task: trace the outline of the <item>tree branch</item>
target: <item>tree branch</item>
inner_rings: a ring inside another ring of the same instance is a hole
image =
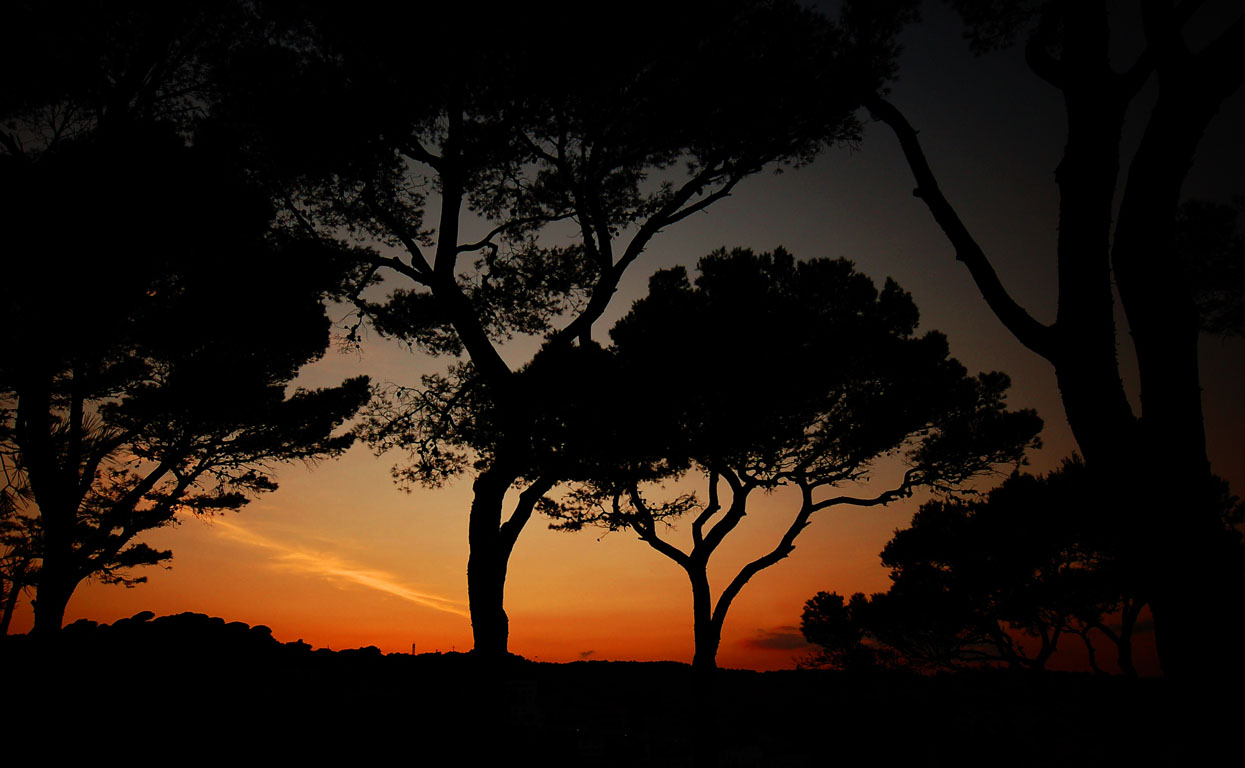
[[[381,220],[392,234],[400,240],[411,256],[411,263],[409,267],[395,258],[379,259],[377,261],[422,284],[426,284],[433,270],[415,239],[411,235],[404,224],[395,217],[391,211],[379,204],[369,188],[364,195],[365,203],[374,216]]]
[[[839,505],[862,506],[871,506],[884,505],[896,500],[907,497],[910,493],[921,470],[917,468],[910,468],[906,472],[900,485],[871,498],[844,496],[834,497],[812,504],[812,511],[817,511]],[[822,483],[814,483],[801,486],[807,488],[809,494],[815,487],[820,487]]]
[[[775,547],[769,552],[745,565],[723,591],[714,607],[713,618],[714,624],[720,627],[732,602],[749,580],[759,572],[777,563],[788,556],[794,549],[794,541],[809,524],[811,515],[816,509],[811,502],[811,490],[803,489],[801,508]]]
[[[922,199],[956,251],[956,258],[967,266],[980,292],[993,312],[1023,345],[1048,360],[1052,360],[1055,354],[1054,336],[1051,328],[1038,322],[1010,297],[984,253],[941,192],[921,148],[916,132],[896,107],[875,94],[865,102],[874,117],[890,126],[896,135],[917,183],[914,195]]]
[[[703,542],[703,527],[711,518],[719,512],[721,508],[719,499],[718,486],[720,479],[718,472],[710,470],[708,487],[709,503],[705,508],[695,519],[692,524],[692,534],[694,546],[700,546]]]
[[[501,525],[499,533],[500,547],[503,554],[503,562],[508,559],[518,537],[525,525],[529,521],[537,502],[555,485],[555,481],[549,477],[540,477],[521,493],[515,509],[510,518]]]
[[[669,218],[677,213],[697,191],[712,181],[719,171],[713,166],[704,169],[676,191],[662,208],[644,221],[617,262],[610,269],[602,271],[588,304],[578,316],[550,339],[551,344],[565,343],[570,340],[588,335],[592,325],[605,311],[626,269],[638,258],[654,235],[671,222]]]
[[[440,172],[443,164],[442,158],[427,150],[423,145],[416,141],[412,141],[401,146],[400,150],[402,154],[411,159],[425,164]]]
[[[477,251],[493,245],[493,239],[506,230],[531,224],[542,223],[550,223],[564,220],[571,217],[570,213],[554,215],[526,217],[505,222],[496,226],[482,238],[474,243],[457,245],[458,253]]]
[[[632,516],[630,526],[642,540],[649,544],[655,550],[674,561],[686,570],[690,571],[693,566],[692,557],[659,537],[656,531],[655,521],[651,512],[644,503],[634,485],[628,490],[632,505],[644,516]],[[621,515],[619,496],[616,494],[613,501],[616,514]]]
[[[669,226],[707,208],[715,202],[729,196],[734,187],[743,179],[743,175],[733,175],[722,187],[698,201],[670,215],[663,226]]]
[[[755,486],[752,481],[742,482],[730,469],[722,469],[721,473],[727,480],[732,490],[732,500],[724,516],[712,526],[700,545],[693,549],[694,556],[707,561],[726,536],[735,529],[746,515],[746,505],[748,496]]]

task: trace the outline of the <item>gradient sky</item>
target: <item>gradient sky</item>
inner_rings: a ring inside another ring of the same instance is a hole
[[[151,532],[145,542],[175,551],[171,569],[146,568],[149,582],[133,589],[84,583],[69,603],[66,620],[112,621],[147,609],[160,614],[194,611],[271,627],[278,639],[337,649],[374,644],[386,651],[468,650],[472,641],[466,601],[467,519],[471,480],[467,476],[442,489],[401,493],[390,480],[389,469],[402,455],[377,456],[358,445],[339,461],[284,467],[277,474],[280,490],[257,499],[240,512]],[[598,339],[641,293],[652,270],[678,263],[690,265],[713,248],[742,246],[766,251],[782,244],[799,258],[847,256],[879,283],[891,275],[915,297],[925,329],[941,329],[969,371],[1001,369],[1013,376],[1011,406],[1036,408],[1046,421],[1042,449],[1031,455],[1031,470],[1047,471],[1074,450],[1050,367],[1015,342],[990,313],[921,202],[911,196],[912,179],[892,135],[881,125],[868,125],[862,146],[831,150],[810,167],[751,178],[730,198],[659,236],[629,274],[597,333]],[[1041,321],[1053,320],[1057,191],[1052,176],[1065,138],[1059,93],[1028,73],[1018,49],[974,59],[960,39],[960,24],[941,4],[928,4],[925,22],[909,30],[893,101],[917,128],[940,183],[1018,301]],[[628,533],[553,533],[536,517],[522,535],[510,563],[507,596],[512,652],[544,661],[592,659],[691,660],[691,592],[682,570]],[[790,668],[801,653],[797,628],[803,603],[817,591],[883,591],[889,583],[877,555],[896,528],[905,527],[924,496],[883,508],[827,510],[816,516],[788,559],[756,576],[736,600],[726,621],[719,664],[758,669]],[[1240,387],[1245,343],[1204,337],[1202,353],[1209,447],[1214,469],[1239,489],[1245,481],[1245,445]],[[378,382],[413,383],[447,362],[416,355],[371,336],[360,353],[335,351],[305,371],[299,383],[316,387],[363,371]],[[1222,199],[1244,192],[1245,158],[1231,137],[1245,135],[1240,93],[1207,136],[1185,193]],[[716,554],[709,574],[719,590],[741,565],[773,547],[793,515],[793,498],[781,492],[754,499],[750,515]],[[535,347],[516,341],[505,353],[517,365]],[[1132,369],[1123,316],[1118,313],[1125,373]],[[24,604],[11,630],[28,631],[32,615]],[[690,541],[686,525],[669,534],[678,543]],[[1148,643],[1141,638],[1138,663],[1147,667]],[[1131,117],[1135,132],[1145,107]]]

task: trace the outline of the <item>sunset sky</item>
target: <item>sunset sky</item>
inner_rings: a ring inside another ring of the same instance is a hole
[[[193,611],[271,627],[277,639],[339,649],[373,644],[385,651],[469,650],[472,642],[466,602],[467,512],[472,489],[469,475],[439,490],[398,491],[388,473],[403,455],[376,456],[359,444],[340,460],[278,470],[279,491],[258,498],[241,511],[153,532],[142,540],[175,553],[171,568],[143,570],[149,581],[132,589],[90,583],[81,585],[68,605],[66,623],[83,617],[107,623],[145,609],[161,614]],[[1050,366],[1019,345],[992,316],[922,203],[912,196],[912,178],[889,129],[870,123],[861,147],[833,149],[807,168],[751,177],[729,198],[658,236],[629,273],[595,336],[599,339],[641,294],[654,269],[694,262],[715,248],[741,246],[764,252],[783,245],[798,258],[847,257],[880,285],[888,275],[913,294],[925,329],[939,329],[969,371],[1002,370],[1012,376],[1011,408],[1034,407],[1046,422],[1042,449],[1031,455],[1031,470],[1049,471],[1074,450]],[[1056,189],[1052,176],[1065,138],[1059,93],[1030,74],[1018,49],[974,58],[960,39],[960,24],[942,4],[929,3],[924,22],[909,29],[892,100],[917,128],[943,189],[986,251],[1013,296],[1043,323],[1055,318]],[[511,651],[540,661],[692,659],[691,593],[684,571],[628,533],[553,533],[538,516],[527,526],[510,561],[507,591]],[[889,582],[877,556],[895,529],[906,526],[924,495],[884,508],[836,508],[819,513],[788,559],[755,577],[736,600],[727,619],[718,662],[722,667],[789,669],[800,654],[798,624],[803,603],[819,590],[882,592]],[[1204,402],[1212,467],[1238,491],[1245,486],[1245,407],[1240,396],[1245,342],[1206,337],[1202,341]],[[298,384],[319,387],[362,372],[378,383],[412,384],[450,362],[411,353],[372,334],[359,352],[336,350],[305,371]],[[1206,138],[1184,193],[1224,200],[1245,192],[1245,152],[1231,140],[1245,133],[1239,92]],[[741,565],[772,548],[795,513],[793,496],[781,492],[753,499],[750,515],[715,555],[709,574],[719,590]],[[530,339],[506,347],[508,361],[519,366],[536,346]],[[1132,368],[1124,318],[1117,311],[1125,371]],[[24,603],[10,631],[27,632],[33,617]],[[1148,667],[1149,637],[1138,639],[1140,666]],[[1145,98],[1131,116],[1134,133],[1144,118]],[[668,536],[689,546],[687,525]]]

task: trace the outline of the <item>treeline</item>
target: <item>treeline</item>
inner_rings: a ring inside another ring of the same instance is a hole
[[[978,500],[931,501],[920,508],[909,528],[898,531],[881,553],[882,564],[892,571],[889,591],[870,595],[821,592],[806,603],[800,628],[808,641],[821,647],[806,663],[845,669],[900,668],[928,672],[978,666],[1004,666],[1021,670],[1044,670],[1062,643],[1082,644],[1089,668],[1100,675],[1113,663],[1123,675],[1136,676],[1132,645],[1145,604],[1142,577],[1122,542],[1130,514],[1113,501],[1111,490],[1099,485],[1078,456],[1047,475],[1016,474]],[[1224,543],[1240,552],[1240,526],[1245,507],[1223,487],[1220,499]],[[1099,651],[1108,648],[1107,665],[1101,665]]]

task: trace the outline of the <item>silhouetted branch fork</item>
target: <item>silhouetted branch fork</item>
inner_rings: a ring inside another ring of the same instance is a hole
[[[720,476],[726,479],[732,493],[731,502],[722,518],[712,525],[703,539],[702,545],[693,550],[697,557],[703,557],[706,561],[731,531],[735,529],[746,515],[747,496],[758,486],[752,480],[742,480],[731,468],[723,466],[719,470]]]
[[[403,245],[411,256],[411,265],[407,266],[397,259],[390,257],[377,257],[377,263],[388,267],[421,284],[427,285],[433,270],[417,241],[403,223],[375,198],[370,186],[364,190],[364,201],[368,208]]]
[[[690,573],[694,570],[694,557],[696,550],[695,546],[692,555],[687,554],[673,545],[660,538],[656,531],[655,521],[641,499],[638,508],[635,501],[640,498],[638,493],[634,487],[628,491],[633,507],[642,514],[628,517],[630,526],[644,542],[660,553],[674,561]],[[614,496],[614,506],[615,514],[623,516],[620,505],[619,494]]]
[[[692,534],[694,546],[702,545],[703,541],[703,528],[706,523],[721,510],[718,488],[720,476],[716,470],[710,470],[708,482],[708,504],[694,520],[692,524]]]
[[[537,479],[521,493],[513,513],[500,527],[499,532],[500,544],[503,550],[507,555],[511,552],[520,533],[530,519],[536,505],[544,495],[556,484],[554,478],[544,476]]]
[[[679,219],[673,218],[694,194],[712,181],[720,172],[713,168],[706,168],[679,187],[661,207],[646,219],[632,238],[618,261],[607,269],[603,269],[593,289],[588,304],[578,316],[552,337],[551,344],[564,343],[574,338],[590,339],[592,325],[604,313],[625,271],[643,252],[648,243],[660,230]]]
[[[866,100],[866,106],[874,117],[890,126],[897,137],[917,184],[913,194],[924,202],[954,247],[957,259],[965,264],[990,308],[1023,345],[1050,361],[1055,353],[1052,329],[1036,320],[1010,296],[981,248],[942,193],[922,149],[915,130],[898,109],[880,96],[874,95]]]
[[[723,186],[693,204],[689,205],[670,215],[665,225],[673,224],[707,208],[714,203],[728,196],[734,188],[743,179],[742,175],[736,174],[731,176]]]
[[[794,541],[811,522],[811,516],[816,510],[815,505],[811,504],[811,494],[802,488],[802,501],[800,509],[775,547],[769,552],[745,565],[723,591],[714,610],[714,621],[721,625],[732,602],[745,585],[759,572],[776,564],[789,555],[794,549]]]
[[[883,492],[874,497],[868,498],[849,496],[838,496],[813,503],[810,512],[818,511],[834,506],[842,505],[857,506],[871,506],[884,505],[910,495],[923,469],[917,468],[910,468],[905,473],[903,481],[896,487]],[[821,484],[803,484],[809,493]]]
[[[441,171],[443,165],[441,157],[434,154],[427,149],[418,141],[411,141],[403,144],[400,150],[402,154],[412,160],[423,163],[437,171]]]
[[[137,434],[132,431],[118,431],[110,438],[106,439],[101,437],[88,453],[80,474],[78,491],[79,498],[85,496],[89,491],[97,471],[102,463],[106,459],[123,445],[134,438]]]
[[[458,245],[458,253],[472,252],[491,247],[495,249],[494,238],[506,231],[534,224],[552,223],[565,220],[572,217],[572,213],[567,213],[532,216],[509,220],[495,227],[483,237],[472,243]]]

